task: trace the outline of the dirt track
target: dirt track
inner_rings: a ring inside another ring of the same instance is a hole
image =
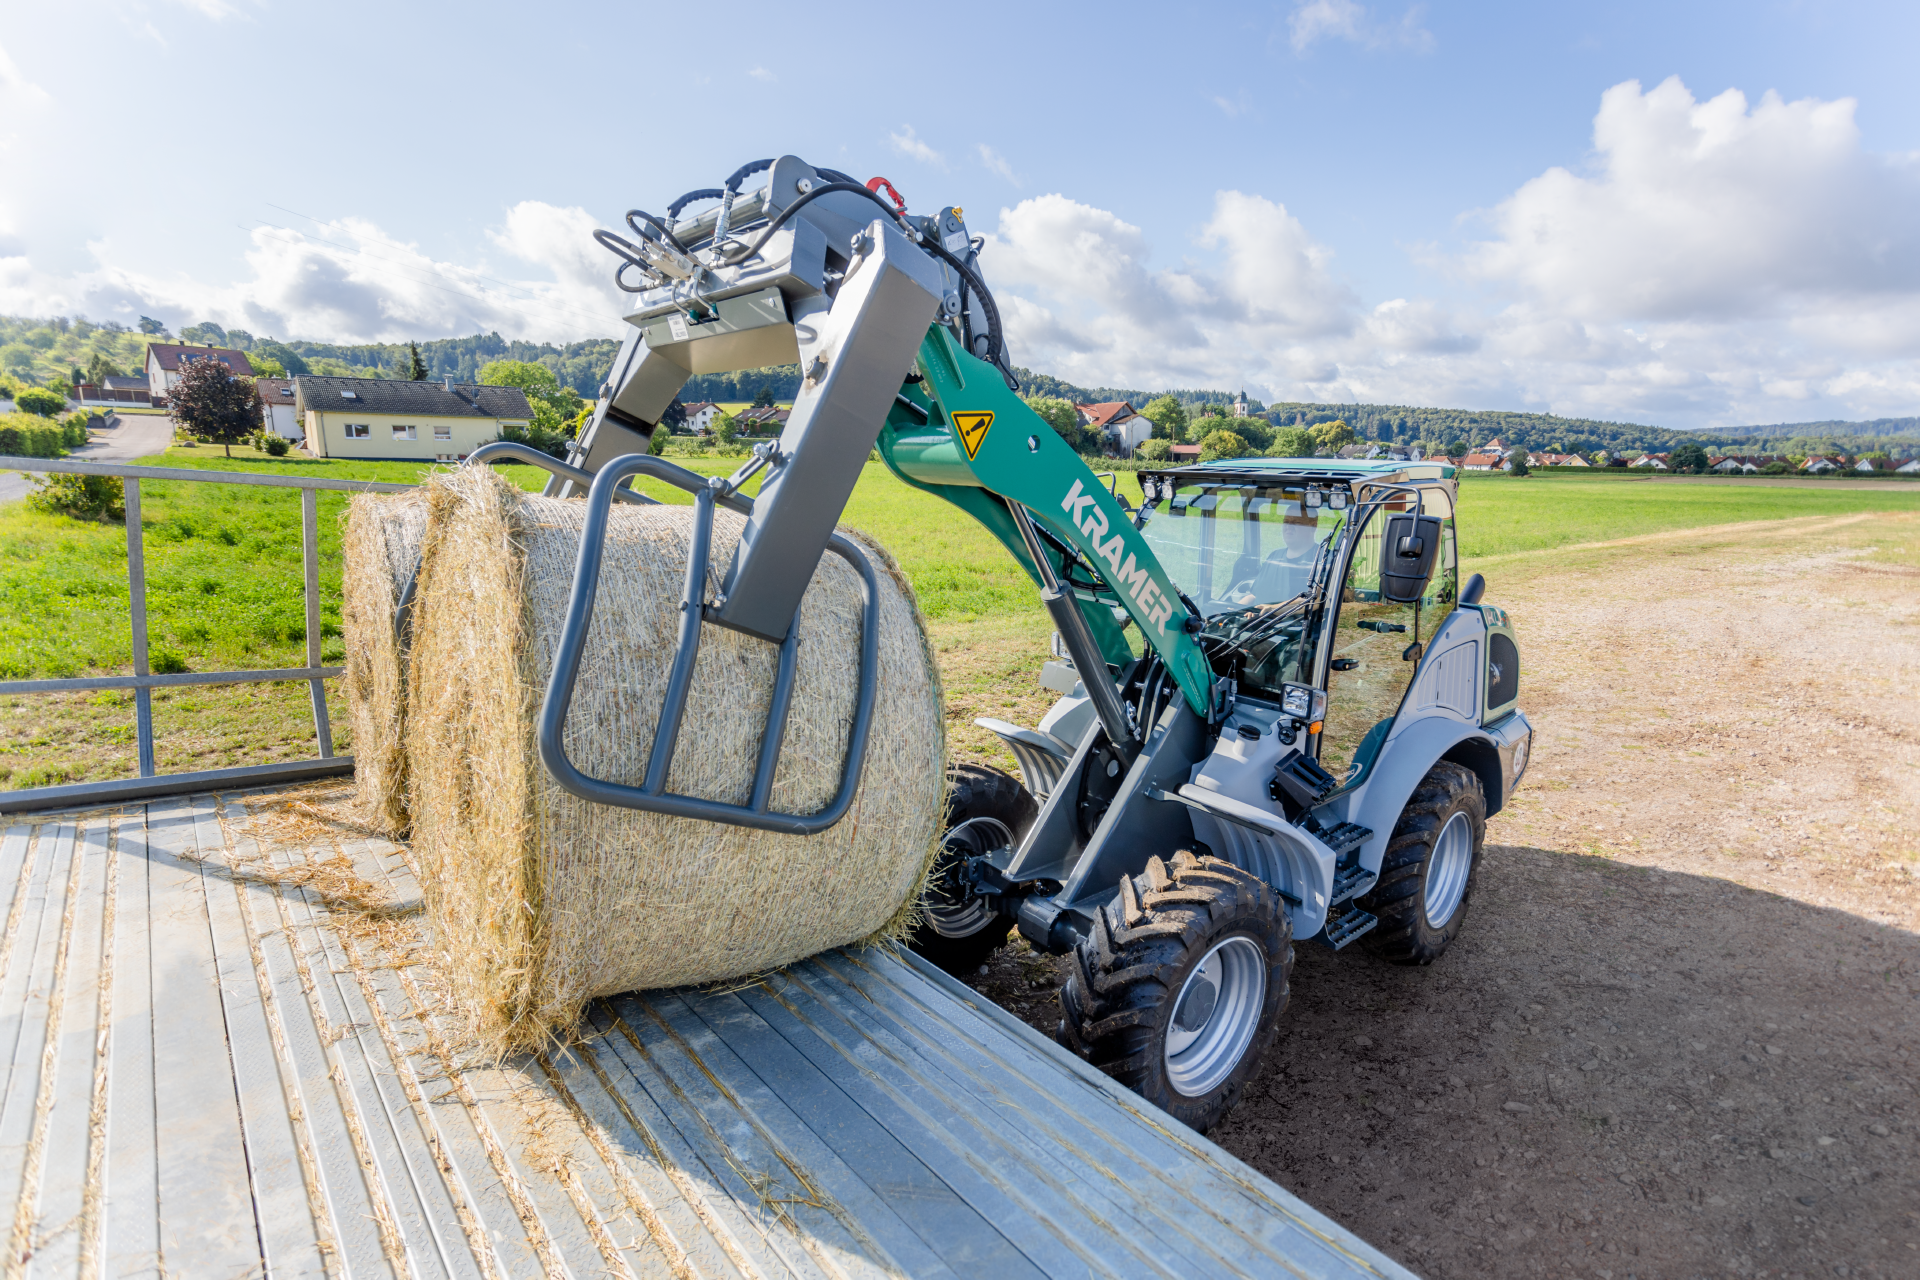
[[[1494,820],[1466,932],[1439,965],[1414,971],[1302,944],[1282,1041],[1214,1138],[1426,1276],[1920,1276],[1920,1061],[1920,561],[1920,519],[1858,517],[1699,531],[1486,565],[1490,598],[1512,609],[1523,641],[1523,703],[1539,730],[1535,762],[1515,802]],[[1052,1030],[1061,965],[1014,946],[976,984],[1037,1027]]]

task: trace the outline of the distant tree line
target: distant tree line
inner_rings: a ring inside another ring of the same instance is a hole
[[[1345,422],[1359,442],[1419,443],[1430,449],[1481,445],[1494,438],[1533,450],[1574,453],[1645,451],[1667,452],[1689,441],[1716,452],[1814,454],[1888,452],[1899,458],[1920,453],[1920,417],[1743,426],[1691,433],[1646,425],[1537,414],[1388,405],[1286,402],[1269,405],[1250,399],[1254,419],[1234,420],[1248,447],[1266,451],[1278,446],[1278,431]],[[477,383],[485,366],[498,362],[543,366],[561,388],[591,402],[607,376],[620,344],[610,337],[557,345],[505,339],[496,333],[415,342],[338,344],[266,337],[204,321],[181,328],[179,339],[243,349],[262,374],[416,378],[422,375]],[[36,386],[64,397],[80,382],[142,372],[146,342],[173,338],[163,321],[142,315],[134,325],[66,317],[0,316],[0,400]],[[1197,442],[1205,433],[1186,429],[1195,419],[1229,411],[1238,393],[1221,390],[1086,387],[1025,368],[1015,368],[1023,396],[1072,404],[1127,401],[1160,423],[1178,409],[1182,437]],[[691,377],[680,395],[683,402],[792,401],[800,386],[800,369],[793,365]],[[1164,424],[1155,435],[1173,440]]]

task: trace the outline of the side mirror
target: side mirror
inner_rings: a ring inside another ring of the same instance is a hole
[[[1431,577],[1437,560],[1443,523],[1439,517],[1410,514],[1389,516],[1384,533],[1380,571],[1380,593],[1383,600],[1395,603],[1415,603],[1420,600]]]

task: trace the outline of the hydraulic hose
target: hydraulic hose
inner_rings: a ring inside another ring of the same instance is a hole
[[[698,200],[721,198],[724,194],[723,189],[709,188],[687,192],[677,199],[668,207],[668,218],[677,220],[685,207]]]

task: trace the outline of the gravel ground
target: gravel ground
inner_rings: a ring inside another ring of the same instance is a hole
[[[1920,1037],[1920,699],[1919,520],[1858,517],[1657,536],[1560,559],[1485,566],[1493,599],[1513,611],[1523,643],[1523,703],[1539,730],[1534,766],[1512,806],[1493,820],[1469,922],[1455,947],[1433,968],[1408,970],[1302,943],[1281,1039],[1240,1104],[1211,1135],[1224,1146],[1428,1277],[1920,1276],[1920,1111],[1914,1092]],[[1063,964],[1013,944],[973,983],[1038,1028],[1053,1030]]]

